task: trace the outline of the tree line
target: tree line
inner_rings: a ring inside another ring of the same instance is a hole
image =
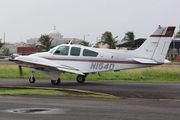
[[[117,36],[113,37],[112,33],[109,31],[104,32],[101,36],[101,40],[95,44],[95,47],[99,47],[100,44],[104,44],[103,45],[107,44],[109,49],[116,49],[116,43],[119,41],[115,40],[119,37]],[[29,44],[30,47],[39,48],[40,48],[45,51],[48,51],[53,47],[55,46],[52,46],[52,42],[54,38],[49,37],[49,35],[44,34],[46,35],[41,35],[38,41],[41,45],[31,44]],[[123,39],[120,41],[124,42],[129,45],[129,46],[131,49],[135,42],[135,37],[134,32],[128,31],[125,35]],[[0,38],[0,50],[1,48],[5,51],[2,52],[6,55],[10,54],[9,53],[9,48],[1,47],[5,45],[5,43],[2,43]],[[78,43],[81,45],[88,46],[92,46],[89,42],[85,41],[80,42],[82,43]],[[180,38],[180,30],[175,34],[174,38]]]
[[[116,43],[119,41],[115,40],[119,37],[118,36],[114,37],[113,36],[111,32],[107,31],[106,32],[102,34],[101,39],[100,41],[95,44],[95,47],[99,47],[100,44],[104,44],[103,45],[107,44],[109,49],[116,49]],[[47,35],[41,35],[38,41],[39,43],[40,41],[41,45],[38,45],[34,47],[38,47],[46,51],[47,51],[51,48],[53,47],[51,46],[53,38],[51,38]],[[124,41],[129,42],[132,46],[134,43],[134,39],[135,37],[133,32],[128,32],[124,35],[126,36],[121,40]],[[82,42],[78,44],[86,46],[92,46],[92,44],[90,44],[90,43],[86,41],[82,41]],[[34,46],[33,44],[32,46]]]

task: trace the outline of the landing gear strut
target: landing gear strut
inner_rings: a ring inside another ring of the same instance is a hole
[[[29,79],[30,84],[31,83],[35,83],[35,76],[34,78],[35,71],[32,71],[32,74],[30,78]]]
[[[60,83],[60,78],[57,79],[59,80],[51,80],[51,83],[54,85],[59,85]]]

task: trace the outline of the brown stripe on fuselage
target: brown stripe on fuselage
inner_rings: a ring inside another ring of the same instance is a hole
[[[140,63],[135,61],[118,61],[110,60],[112,61],[108,60],[96,60],[82,59],[69,59],[55,58],[44,58],[50,60],[64,61],[72,61],[85,62],[99,62],[112,63],[120,63],[133,64],[142,64],[144,63]],[[165,63],[159,63],[155,64],[149,63],[145,63],[143,64],[154,65],[161,65]]]

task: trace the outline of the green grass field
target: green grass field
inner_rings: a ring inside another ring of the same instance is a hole
[[[90,97],[99,98],[114,99],[121,99],[120,97],[112,96],[105,95],[101,95],[85,94],[77,94],[79,93],[75,94],[71,94],[67,92],[64,92],[55,90],[51,90],[35,89],[18,89],[20,90],[16,89],[18,90],[0,90],[0,95],[50,95],[63,96],[67,96],[82,97]]]
[[[148,68],[131,69],[127,70],[122,70],[118,72],[111,71],[107,72],[100,72],[101,76],[90,74],[87,76],[86,80],[105,81],[122,81],[141,82],[167,82],[180,83],[180,66],[175,64],[173,65],[164,65]],[[23,74],[24,75],[20,76],[18,68],[18,65],[14,64],[0,64],[0,78],[12,78],[17,79],[15,78],[29,79],[29,78],[31,75],[31,69],[23,67]],[[61,75],[61,79],[64,80],[75,80],[77,76],[76,74],[72,74],[66,73]],[[40,73],[36,73],[35,75],[36,79],[50,79],[50,77],[48,74]],[[142,80],[140,79],[142,76]]]

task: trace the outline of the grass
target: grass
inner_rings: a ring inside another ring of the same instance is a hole
[[[101,75],[102,75],[101,77],[97,76],[91,76],[91,75],[87,77],[87,79],[98,80],[115,81],[121,81],[138,82],[157,82],[180,83],[180,66],[176,65],[161,65],[163,66],[159,66],[148,68],[142,68],[136,69],[122,70],[118,72],[112,72],[114,71],[106,72],[102,72]],[[142,80],[141,78],[142,76]]]
[[[68,93],[59,91],[52,90],[48,90],[36,89],[22,89],[18,90],[0,90],[0,94],[3,95],[68,95]]]
[[[0,95],[56,95],[65,96],[69,96],[84,97],[90,97],[99,98],[114,99],[120,99],[120,97],[112,96],[101,95],[85,94],[80,95],[82,94],[70,94],[66,92],[58,91],[54,90],[50,90],[34,89],[21,89],[19,90],[0,90]]]
[[[92,94],[88,94],[88,95],[75,95],[75,96],[78,96],[78,97],[94,97],[94,98],[106,98],[106,99],[120,99],[120,97],[116,97],[116,96],[105,96],[105,95],[92,95]],[[73,96],[74,96],[74,95]]]
[[[180,66],[178,65],[161,65],[163,66],[159,66],[148,68],[142,68],[136,69],[122,70],[118,72],[112,72],[114,71],[106,72],[100,72],[101,76],[90,74],[87,76],[86,80],[106,81],[122,81],[141,82],[167,82],[180,83]],[[18,65],[14,64],[0,64],[0,78],[20,78],[29,79],[29,78],[31,75],[31,69],[23,67],[23,76],[20,76],[19,74]],[[72,74],[66,73],[61,75],[61,79],[64,80],[75,80],[77,76],[76,74]],[[50,77],[48,74],[40,73],[36,73],[35,75],[36,79],[50,79]],[[140,79],[142,76],[142,80]]]

